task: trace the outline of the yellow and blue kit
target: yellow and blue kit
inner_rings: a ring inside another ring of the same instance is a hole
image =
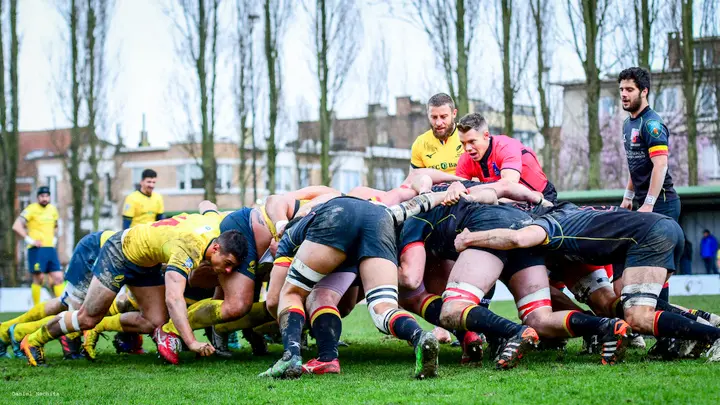
[[[449,174],[455,174],[459,158],[464,152],[462,145],[459,139],[457,127],[444,143],[438,139],[434,135],[432,130],[425,132],[416,139],[412,145],[411,164],[412,168],[430,168],[439,170]]]
[[[50,204],[43,206],[37,203],[33,203],[26,207],[19,216],[25,219],[29,237],[42,243],[42,247],[28,246],[28,270],[32,273],[47,273],[61,270],[57,252],[54,245],[55,231],[59,217],[56,207]]]
[[[150,196],[144,194],[138,190],[136,190],[125,198],[122,216],[123,216],[123,230],[141,224],[148,224],[163,219],[164,209],[164,204],[162,196],[154,191]]]

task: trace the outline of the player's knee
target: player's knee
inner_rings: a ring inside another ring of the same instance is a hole
[[[63,273],[58,271],[59,272],[53,272],[49,274],[51,282],[52,285],[60,285],[64,283],[64,275]]]
[[[76,326],[79,325],[79,330],[88,330],[93,328],[103,319],[104,315],[100,315],[96,316],[92,315],[85,311],[79,311],[73,312],[71,316],[77,316],[77,325],[73,321],[73,325]]]
[[[422,284],[423,280],[423,271],[421,270],[419,271],[415,269],[411,268],[402,268],[402,266],[398,272],[398,285],[402,288],[408,290],[415,290],[419,288]]]
[[[223,308],[222,312],[223,318],[228,320],[242,317],[248,313],[252,305],[251,299],[245,299],[226,297],[222,304]],[[274,310],[277,311],[277,303]],[[275,311],[270,313],[276,313]]]
[[[629,309],[625,309],[625,321],[630,325],[634,332],[653,335],[653,322],[654,308],[648,307],[634,307]]]
[[[317,309],[324,306],[331,306],[335,307],[339,304],[340,298],[339,300],[338,294],[333,291],[324,289],[314,289],[307,298],[306,303],[308,313],[312,313]]]

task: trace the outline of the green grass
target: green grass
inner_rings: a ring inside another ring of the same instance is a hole
[[[715,403],[720,395],[720,364],[708,364],[703,360],[687,360],[672,362],[648,361],[642,351],[631,350],[625,364],[609,367],[600,366],[598,358],[578,355],[582,343],[577,339],[571,342],[564,357],[555,352],[531,352],[516,370],[497,372],[487,360],[481,369],[459,366],[460,349],[442,346],[440,377],[434,380],[416,381],[411,378],[413,357],[411,349],[406,343],[385,337],[376,331],[364,307],[359,307],[345,320],[343,338],[352,346],[340,349],[343,375],[305,377],[296,381],[272,381],[256,377],[280,356],[280,345],[270,345],[271,356],[258,358],[252,356],[247,345],[231,359],[195,359],[191,353],[183,353],[180,366],[163,365],[158,359],[150,340],[146,338],[146,348],[151,352],[144,356],[116,355],[109,340],[99,342],[99,360],[95,363],[84,361],[62,361],[58,343],[49,343],[47,353],[49,368],[30,368],[22,360],[0,359],[0,402],[5,403],[244,403],[347,404],[364,403],[391,404],[444,403],[459,404],[474,403],[533,404]],[[681,305],[720,312],[720,296],[673,299]],[[514,305],[510,303],[494,303],[493,310],[516,320]],[[0,314],[0,320],[10,318],[14,314]]]

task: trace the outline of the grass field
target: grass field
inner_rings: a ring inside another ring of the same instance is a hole
[[[644,351],[631,350],[625,364],[609,367],[600,366],[597,358],[578,355],[582,343],[576,339],[568,345],[567,353],[547,352],[531,352],[515,370],[496,372],[488,358],[482,368],[459,366],[460,349],[442,345],[440,377],[434,380],[416,381],[411,378],[413,355],[407,344],[384,336],[376,331],[364,307],[358,307],[344,322],[343,339],[351,345],[340,349],[343,375],[306,376],[296,381],[276,381],[258,378],[257,374],[263,371],[279,357],[282,349],[279,345],[270,345],[271,356],[253,357],[246,345],[230,361],[215,358],[197,359],[190,353],[183,353],[180,366],[163,365],[158,359],[151,341],[146,339],[147,356],[116,355],[110,341],[101,339],[97,363],[84,361],[62,361],[59,343],[49,343],[47,353],[49,368],[29,368],[24,361],[0,358],[0,403],[121,403],[126,404],[191,403],[213,403],[378,404],[466,404],[470,403],[541,404],[716,403],[720,397],[720,364],[707,364],[704,359],[663,362],[647,360]],[[673,299],[680,305],[720,312],[720,295]],[[493,303],[492,310],[516,320],[514,305],[510,302]],[[15,314],[0,314],[0,320],[9,318]],[[315,353],[305,353],[306,360]]]

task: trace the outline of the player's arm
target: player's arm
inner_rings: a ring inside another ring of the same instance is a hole
[[[497,154],[498,158],[498,165],[500,168],[500,174],[502,179],[515,183],[519,183],[522,172],[522,150],[520,144],[516,143],[510,143],[499,149]]]
[[[41,247],[43,243],[39,240],[35,240],[30,237],[28,233],[27,226],[27,217],[23,216],[24,212],[14,221],[12,228],[15,233],[22,239],[23,239],[28,246],[32,246]]]
[[[403,182],[402,185],[407,186],[411,186],[415,180],[419,177],[424,176],[428,176],[431,180],[432,184],[443,183],[450,183],[456,181],[461,181],[465,179],[456,175],[449,174],[436,169],[426,168],[417,168],[410,171],[407,177]]]
[[[498,198],[505,198],[516,201],[527,202],[533,204],[541,204],[544,206],[552,206],[552,203],[545,200],[543,194],[539,192],[531,190],[521,184],[504,179],[493,183],[484,184],[471,187],[468,191],[469,195],[474,195],[477,191],[485,189],[491,189],[496,192]]]
[[[169,265],[165,274],[165,299],[169,314],[173,322],[181,337],[190,350],[198,353],[203,356],[209,356],[214,352],[214,348],[210,345],[206,343],[201,343],[196,340],[193,331],[190,326],[187,315],[187,306],[183,295],[187,281],[184,273],[180,270]]]
[[[410,168],[411,166],[410,172],[412,173],[413,170],[416,169],[424,168],[424,164],[422,160],[422,148],[420,144],[419,137],[413,143],[411,150],[411,157]]]
[[[123,230],[130,228],[134,215],[134,205],[131,199],[131,195],[126,196],[124,203],[124,208],[122,214],[123,220],[123,224],[122,226]]]
[[[298,209],[297,213],[295,213],[295,217],[302,217],[307,215],[313,208],[330,200],[337,197],[343,194],[337,191],[332,191],[334,192],[327,193],[314,198],[308,202]],[[282,233],[280,229],[277,229],[278,233]]]
[[[634,187],[632,180],[628,172],[628,181],[625,190],[622,202],[619,207],[631,210],[634,196],[635,196]]]
[[[202,214],[203,214],[210,211],[218,212],[218,208],[216,204],[211,202],[207,200],[203,200],[205,201],[200,202],[198,206],[198,211]]]
[[[161,195],[160,197],[159,195],[158,208],[156,216],[156,221],[160,220],[165,219],[164,210],[164,202]]]
[[[508,250],[520,248],[527,248],[537,246],[543,244],[547,237],[547,232],[541,227],[534,224],[519,230],[503,229],[495,229],[487,231],[470,232],[466,229],[456,237],[455,242],[456,250],[460,252],[469,247],[480,247],[501,250]]]
[[[289,192],[283,195],[285,197],[292,200],[311,200],[319,196],[330,193],[334,193],[339,194],[339,191],[327,186],[308,186],[295,191]]]
[[[661,191],[668,168],[668,155],[660,155],[650,158],[653,164],[653,168],[651,174],[650,183],[646,199],[643,204],[638,210],[638,212],[652,212],[656,201]]]

